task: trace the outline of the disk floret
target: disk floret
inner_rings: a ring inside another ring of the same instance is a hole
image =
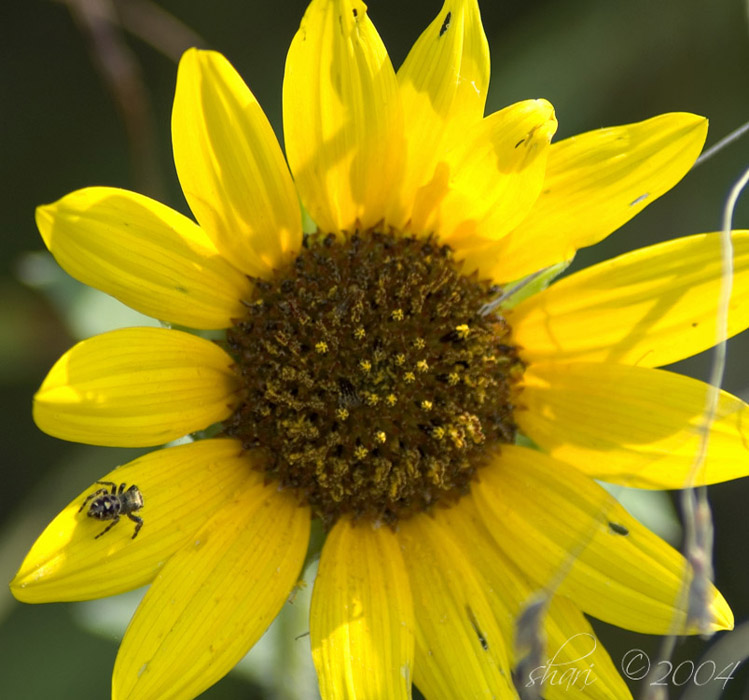
[[[429,240],[372,231],[342,237],[315,235],[306,239],[304,248],[291,265],[278,271],[270,281],[255,279],[255,297],[248,305],[247,315],[230,330],[228,339],[242,386],[239,406],[224,427],[227,433],[240,439],[247,450],[258,451],[269,477],[277,479],[282,487],[295,489],[327,525],[345,513],[392,523],[443,500],[464,494],[475,471],[483,464],[491,447],[515,439],[514,398],[523,367],[510,340],[510,327],[499,314],[481,315],[478,310],[499,291],[461,273],[450,248]]]

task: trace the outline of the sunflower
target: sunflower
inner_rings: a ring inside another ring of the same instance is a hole
[[[226,59],[214,52],[189,50],[179,64],[172,122],[175,165],[196,222],[140,194],[104,187],[82,189],[37,210],[37,225],[50,252],[70,275],[169,325],[162,328],[124,328],[83,340],[56,362],[34,398],[34,418],[41,430],[63,439],[97,445],[154,447],[217,425],[211,437],[155,451],[114,470],[64,508],[36,541],[11,586],[17,599],[32,603],[93,599],[151,584],[124,636],[113,674],[113,698],[192,698],[223,677],[263,634],[299,580],[314,520],[326,530],[311,602],[310,641],[323,697],[406,698],[414,683],[427,698],[517,697],[512,673],[522,653],[513,643],[516,620],[539,589],[553,592],[540,622],[549,647],[583,682],[543,685],[545,697],[629,698],[629,692],[583,614],[642,633],[695,633],[681,592],[693,575],[684,557],[632,518],[595,480],[653,489],[680,489],[691,472],[708,385],[658,368],[711,347],[721,269],[718,233],[693,236],[638,250],[571,275],[533,294],[510,294],[540,269],[558,269],[581,248],[604,238],[677,183],[694,163],[706,136],[706,119],[680,112],[551,143],[557,121],[548,101],[523,101],[483,117],[489,74],[488,49],[476,0],[448,0],[396,73],[361,1],[312,0],[288,52],[282,110],[288,164],[257,101]],[[722,392],[699,484],[715,483],[747,474],[746,404]],[[734,232],[735,278],[728,335],[749,327],[749,233]],[[707,592],[710,630],[731,629],[733,615],[719,591]],[[218,343],[176,327],[226,332]],[[303,232],[301,202],[315,225]]]

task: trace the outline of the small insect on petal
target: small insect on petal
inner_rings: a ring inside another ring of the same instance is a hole
[[[116,482],[101,481],[95,483],[110,487],[96,490],[86,498],[80,508],[79,513],[91,502],[86,516],[97,519],[113,521],[94,538],[97,539],[106,533],[120,521],[121,516],[126,516],[136,524],[132,539],[136,537],[144,523],[141,517],[132,514],[143,507],[144,501],[142,494],[136,485],[132,485],[125,491],[126,483],[121,483],[118,488]]]
[[[618,523],[613,522],[609,522],[608,525],[612,533],[620,535],[625,536],[629,534],[629,530],[624,526]]]

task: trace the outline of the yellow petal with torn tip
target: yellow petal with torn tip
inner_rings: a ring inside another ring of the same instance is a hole
[[[234,361],[215,343],[181,331],[157,328],[125,328],[98,335],[78,343],[60,358],[50,371],[34,397],[33,416],[38,427],[49,434],[62,439],[89,444],[130,447],[163,444],[227,418],[231,413],[238,381],[231,367]]]

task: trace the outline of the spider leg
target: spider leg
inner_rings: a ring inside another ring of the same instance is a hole
[[[136,523],[134,533],[132,536],[132,540],[136,537],[143,525],[143,520],[138,516],[136,516],[131,513],[127,513],[127,517],[131,520]]]
[[[94,539],[97,539],[103,535],[111,529],[120,519],[120,515],[116,515],[113,520],[102,532],[97,535],[96,535]]]
[[[116,486],[115,482],[107,481],[103,481],[99,480],[94,483],[106,485],[110,487],[111,487],[111,494],[114,495],[116,494],[116,490],[117,486]]]
[[[101,494],[105,494],[108,493],[106,489],[98,489],[98,490],[86,497],[78,512],[80,513],[89,502]],[[100,482],[94,482],[97,483],[102,483]]]

